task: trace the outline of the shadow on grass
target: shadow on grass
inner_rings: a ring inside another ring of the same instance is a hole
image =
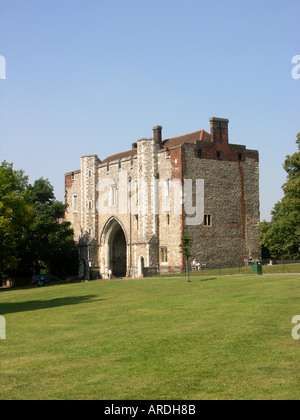
[[[200,282],[204,282],[213,280],[217,280],[217,278],[209,277],[205,278],[199,277],[196,279],[200,281]]]
[[[49,300],[38,300],[22,302],[18,302],[0,303],[0,311],[1,315],[5,315],[13,313],[32,311],[55,308],[65,306],[82,304],[86,303],[97,302],[102,301],[107,299],[93,299],[98,296],[92,295],[82,296],[71,297],[57,298]]]

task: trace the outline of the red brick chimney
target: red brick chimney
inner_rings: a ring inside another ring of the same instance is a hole
[[[153,127],[153,136],[160,145],[162,145],[162,126],[158,126],[160,125]]]
[[[227,119],[212,117],[210,120],[211,132],[212,140],[213,142],[226,143],[228,144],[228,126],[229,120]]]

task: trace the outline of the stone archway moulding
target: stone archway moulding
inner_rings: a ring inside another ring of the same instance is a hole
[[[128,240],[127,235],[123,225],[116,217],[111,217],[106,223],[102,231],[100,239],[100,273],[103,278],[108,278],[108,272],[111,267],[112,246],[113,240],[117,232],[122,229],[125,237],[126,245],[126,250],[127,252]],[[126,272],[128,267],[127,258],[126,259]]]

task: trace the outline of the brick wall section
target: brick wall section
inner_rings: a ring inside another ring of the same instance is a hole
[[[70,222],[71,222],[74,233],[75,240],[78,242],[80,237],[81,229],[81,172],[82,171],[78,170],[73,172],[67,173],[65,176],[65,202],[68,206],[66,211],[65,218]],[[73,207],[73,196],[77,194],[77,212]]]
[[[182,232],[182,213],[177,214],[178,201],[179,199],[176,187],[178,184],[182,185],[183,166],[182,163],[182,155],[183,149],[180,147],[168,151],[162,150],[158,152],[158,166],[160,178],[160,198],[159,221],[159,247],[167,247],[168,259],[167,263],[160,262],[160,272],[178,272],[182,271],[182,257],[179,246]],[[165,199],[164,182],[169,180],[170,184],[170,197],[169,195],[170,212],[169,219],[163,208],[163,203]]]
[[[239,155],[241,155],[241,161],[245,161],[247,159],[252,159],[259,163],[259,157],[257,151],[247,150],[245,146],[239,145],[233,145],[224,143],[220,143],[202,142],[198,141],[195,146],[194,153],[195,157],[198,157],[198,151],[201,150],[201,159],[218,160],[222,161],[237,162],[239,161]],[[220,158],[218,158],[217,152],[220,152]]]
[[[182,186],[183,186],[184,175],[186,170],[186,162],[185,149],[182,145],[170,151],[171,163],[172,167],[171,180],[179,180]],[[185,230],[185,222],[184,224],[185,216],[184,214],[183,203],[180,217],[178,221],[179,231],[179,237],[177,237],[177,248],[179,255],[178,261],[180,261],[180,265],[177,266],[177,271],[183,271],[185,267],[185,263],[184,256],[180,252],[179,243],[180,245],[182,235]]]
[[[239,160],[238,165],[240,178],[241,192],[241,238],[244,240],[246,236],[246,230],[245,232],[246,226],[246,222],[245,203],[245,191],[244,172],[242,166],[240,161]]]
[[[212,226],[206,228],[203,224],[199,226],[185,226],[185,231],[194,239],[193,252],[193,257],[199,259],[201,263],[217,264],[225,262],[229,265],[240,265],[247,257],[260,258],[259,235],[259,196],[258,173],[258,152],[248,154],[245,148],[242,162],[236,153],[239,148],[226,144],[223,149],[221,144],[214,144],[207,149],[216,151],[220,149],[226,151],[221,160],[217,159],[215,154],[213,159],[196,157],[197,148],[192,145],[184,145],[188,164],[185,171],[185,178],[196,179],[204,179],[205,185],[205,213],[212,216]],[[202,145],[204,150],[207,145]]]

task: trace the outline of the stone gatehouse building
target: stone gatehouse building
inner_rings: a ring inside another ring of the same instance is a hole
[[[249,150],[243,145],[230,144],[228,140],[228,119],[212,117],[210,121],[210,133],[203,130],[163,140],[161,126],[153,127],[153,137],[139,139],[130,150],[108,157],[102,160],[96,155],[86,155],[81,158],[81,169],[65,174],[66,202],[68,206],[65,218],[71,222],[79,245],[80,273],[81,278],[107,278],[110,268],[114,276],[140,277],[158,273],[181,272],[185,265],[179,246],[182,233],[186,233],[193,239],[192,256],[202,263],[212,266],[224,265],[239,266],[248,258],[258,259],[262,256],[259,244],[259,156],[257,151]]]

